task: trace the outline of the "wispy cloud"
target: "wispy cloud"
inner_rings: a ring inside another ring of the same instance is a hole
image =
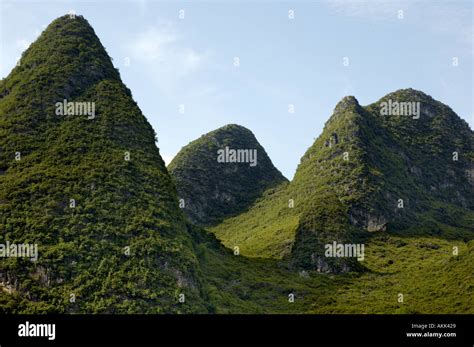
[[[29,37],[25,37],[17,38],[15,41],[14,45],[18,54],[20,54],[26,50],[41,34],[42,30],[46,29],[46,25],[43,25],[42,29],[35,29],[33,34],[31,35],[26,35]]]
[[[471,2],[470,9],[455,4],[445,3],[440,3],[432,6],[427,15],[432,24],[431,28],[439,32],[454,35],[460,43],[468,44],[472,54],[472,47],[474,31],[474,24],[472,18],[472,7],[474,6]]]
[[[210,52],[203,52],[191,47],[185,46],[184,39],[178,32],[176,26],[173,22],[169,22],[159,27],[155,26],[151,26],[139,33],[128,43],[126,48],[130,55],[132,61],[147,65],[154,74],[162,87],[168,91],[172,91],[179,80],[199,70],[209,57]]]
[[[6,61],[7,60],[11,61],[12,66],[13,67],[21,57],[22,53],[38,38],[41,33],[41,30],[36,29],[33,35],[17,38],[12,38],[14,50],[10,51],[10,57],[6,57],[6,56],[2,50],[2,55],[1,59]],[[0,67],[0,76],[3,76],[4,72],[4,68],[3,63]]]
[[[403,17],[409,20],[415,20],[414,24],[420,26],[425,30],[429,30],[436,33],[450,35],[472,53],[472,47],[474,28],[474,24],[472,20],[472,3],[460,1],[444,2],[434,2],[419,0],[325,0],[324,2],[332,13],[349,17],[364,18],[371,21],[394,21],[399,19],[399,11],[403,11]]]
[[[16,47],[18,51],[22,52],[27,49],[30,45],[32,41],[31,41],[24,39],[19,39],[15,41],[15,47]]]
[[[154,27],[149,27],[146,31],[139,33],[134,43],[132,43],[130,47],[134,58],[144,61],[151,61],[162,60],[170,51],[168,46],[176,42],[177,38],[175,33],[166,28],[160,30]]]
[[[400,10],[405,10],[409,2],[405,1],[375,0],[326,0],[325,3],[333,13],[353,17],[363,17],[378,20],[397,19],[399,9]]]

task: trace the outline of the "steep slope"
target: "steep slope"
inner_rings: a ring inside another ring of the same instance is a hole
[[[250,256],[281,257],[290,255],[296,265],[325,271],[348,271],[359,267],[353,259],[328,259],[324,254],[324,245],[331,242],[346,243],[365,242],[372,232],[402,232],[406,234],[433,235],[445,238],[472,239],[474,235],[471,219],[473,215],[473,134],[468,125],[448,107],[419,91],[407,89],[391,93],[372,105],[362,108],[354,97],[346,97],[338,104],[320,136],[305,154],[291,183],[267,192],[246,213],[226,220],[211,230],[228,246],[239,245],[243,253]],[[419,103],[419,116],[384,114],[381,107],[389,101]]]
[[[169,164],[168,169],[175,181],[184,211],[191,221],[198,225],[212,225],[226,217],[234,215],[246,209],[265,190],[286,181],[282,175],[273,165],[270,159],[251,131],[241,126],[230,124],[208,133],[184,147]]]
[[[84,18],[64,16],[52,22],[37,40],[23,54],[21,62],[0,85],[0,244],[38,244],[38,260],[34,262],[27,258],[9,257],[0,258],[0,294],[3,303],[0,312],[104,312],[109,313],[158,312],[207,312],[194,248],[183,215],[178,206],[175,188],[155,144],[155,133],[139,109],[93,30]],[[178,302],[179,294],[185,294],[186,304]],[[69,103],[61,113],[61,105],[65,100]]]

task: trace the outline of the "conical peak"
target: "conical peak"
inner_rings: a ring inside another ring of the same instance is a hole
[[[226,144],[238,144],[242,146],[252,147],[260,147],[256,138],[252,131],[242,126],[235,124],[228,124],[217,129],[211,131],[202,135],[201,139],[209,140],[219,146],[222,146]]]
[[[418,119],[429,122],[434,119],[440,117],[447,120],[450,119],[457,123],[461,124],[465,123],[449,106],[435,99],[431,96],[421,91],[410,88],[400,89],[387,94],[374,103],[367,107],[373,111],[377,110],[376,114],[387,115],[412,115],[414,119]]]
[[[81,25],[88,28],[92,28],[88,21],[81,15],[69,14],[67,14],[57,18],[50,23],[46,29],[46,31],[52,29],[56,29],[60,27],[71,23],[77,26]]]
[[[389,99],[407,101],[422,101],[431,102],[435,101],[432,97],[422,91],[410,88],[406,88],[404,89],[400,89],[393,92],[389,93],[383,97],[379,101],[383,101]]]
[[[0,202],[2,209],[0,224],[5,222],[4,216],[11,216],[9,223],[9,239],[13,243],[36,239],[46,254],[55,254],[58,245],[66,245],[69,256],[77,261],[76,268],[93,270],[86,280],[79,270],[65,277],[70,265],[66,262],[42,263],[52,279],[46,288],[43,280],[34,277],[26,284],[16,288],[19,300],[33,310],[38,304],[49,312],[87,313],[95,303],[98,312],[136,313],[169,312],[189,312],[198,306],[200,311],[207,312],[201,293],[201,277],[193,242],[178,204],[175,188],[155,144],[154,131],[121,81],[101,43],[85,19],[81,17],[69,18],[65,16],[53,22],[23,56],[20,64],[0,85],[0,154]],[[62,305],[61,293],[80,282],[88,286],[106,282],[111,273],[128,286],[118,297],[112,288],[104,289],[102,298],[98,298],[92,293],[81,293],[81,304],[70,307]],[[136,246],[139,261],[118,259],[116,250],[123,247],[123,238],[132,245],[150,245],[149,250]],[[182,288],[193,304],[189,307],[176,307],[173,294]],[[12,270],[11,275],[14,279],[37,270],[35,264],[24,264]],[[29,300],[29,294],[40,288],[51,289],[49,294]],[[137,281],[130,268],[149,275],[149,280]],[[31,185],[23,182],[32,182],[39,187],[31,199]],[[30,227],[24,229],[25,219],[34,221]],[[88,253],[101,255],[89,260]],[[68,234],[65,244],[61,229]],[[95,242],[98,234],[102,235],[101,242]],[[74,232],[80,223],[82,232]],[[105,270],[103,263],[110,259]],[[139,298],[132,293],[142,293]]]
[[[212,131],[207,134],[212,134],[231,133],[241,133],[254,134],[249,129],[237,124],[228,124]]]
[[[179,152],[168,166],[168,170],[174,178],[180,198],[185,202],[184,211],[192,222],[202,225],[210,225],[246,209],[267,189],[278,185],[286,181],[282,174],[276,169],[265,151],[251,131],[244,127],[234,124],[229,124],[203,135],[188,144]]]
[[[43,87],[50,91],[43,101],[45,103],[71,98],[82,93],[92,85],[106,79],[120,81],[120,75],[113,65],[110,58],[93,29],[85,18],[81,16],[72,17],[66,15],[55,20],[44,30],[40,36],[22,55],[20,62],[12,71],[6,79],[5,85],[8,93],[13,92],[16,87],[26,93],[25,87],[32,90],[38,89],[38,85],[43,85],[37,81],[55,81]]]
[[[345,96],[336,106],[334,112],[335,113],[343,112],[347,111],[358,110],[360,107],[358,100],[353,96]]]
[[[31,54],[35,53],[35,59],[42,52],[52,56],[59,54],[63,55],[67,54],[76,56],[81,55],[84,61],[85,55],[84,48],[91,46],[100,46],[101,53],[105,53],[105,50],[101,44],[92,27],[86,19],[82,16],[65,15],[56,19],[49,24],[39,37],[24,53],[22,59],[27,57]],[[68,64],[65,60],[62,65]]]

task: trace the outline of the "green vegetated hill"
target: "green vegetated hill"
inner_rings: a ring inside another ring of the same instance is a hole
[[[258,194],[252,195],[226,168],[222,173],[234,186],[223,186],[213,181],[236,202],[216,215],[203,209],[210,222],[225,221],[212,229],[229,247],[240,246],[240,256],[222,245],[212,233],[190,223],[179,208],[177,191],[155,144],[155,134],[124,84],[90,25],[82,16],[57,18],[24,53],[19,64],[0,84],[0,244],[38,243],[38,259],[35,263],[26,258],[0,257],[0,313],[436,313],[472,313],[474,246],[468,221],[473,199],[465,174],[472,173],[472,132],[448,108],[413,90],[397,92],[393,97],[415,94],[434,107],[427,109],[426,126],[418,127],[404,119],[382,118],[375,113],[376,104],[363,108],[352,98],[342,100],[321,136],[303,157],[295,179],[288,183],[274,167],[251,133],[238,126],[223,127],[217,144],[258,149],[258,166],[235,169]],[[365,242],[364,272],[357,263],[323,260],[318,246],[331,239]],[[59,114],[57,105],[65,99],[70,102],[95,102],[95,115]],[[204,162],[216,155],[212,136],[191,147]],[[212,172],[195,174],[188,161],[181,162],[181,178],[217,178]],[[406,202],[403,212],[395,209],[392,202],[400,197]],[[457,149],[460,159],[452,163],[446,156]],[[170,169],[179,173],[177,157]],[[349,152],[349,161],[340,158],[344,151]],[[387,200],[370,200],[389,193]],[[187,201],[203,201],[190,195]],[[404,294],[404,302],[398,302],[399,294]],[[208,145],[212,156],[203,152]],[[194,161],[197,169],[207,168]],[[196,192],[190,183],[188,193]]]
[[[354,97],[346,97],[338,104],[319,137],[303,156],[294,178],[290,183],[268,190],[243,214],[227,219],[211,230],[229,247],[239,246],[243,254],[254,257],[290,258],[296,265],[321,271],[338,272],[360,269],[358,264],[348,260],[328,259],[324,255],[324,245],[335,241],[343,243],[367,242],[373,234],[383,231],[408,235],[434,236],[447,239],[471,240],[474,236],[473,217],[474,197],[473,184],[474,170],[473,134],[468,125],[447,106],[416,90],[408,89],[397,91],[366,107],[360,106]],[[403,115],[384,115],[381,111],[383,103],[394,102],[419,102],[420,110],[419,117]]]
[[[472,192],[473,162],[472,131],[450,108],[415,90],[408,89],[395,92],[366,107],[360,106],[354,97],[346,97],[336,107],[323,132],[303,157],[293,180],[268,189],[243,213],[226,219],[216,226],[208,228],[229,248],[239,247],[241,253],[248,257],[223,257],[224,252],[203,246],[199,256],[209,287],[209,296],[216,305],[216,312],[301,313],[473,313],[474,286],[473,196]],[[345,243],[361,243],[365,245],[364,260],[325,257],[323,245],[334,241]],[[381,115],[381,103],[388,100],[420,102],[420,117]],[[296,302],[290,303],[287,296],[295,294]]]
[[[230,124],[208,133],[184,147],[176,156],[168,166],[168,170],[175,180],[182,206],[185,213],[192,222],[198,225],[209,225],[214,224],[229,216],[235,215],[243,211],[268,188],[287,181],[273,165],[268,156],[251,131],[241,126]]]
[[[39,256],[37,263],[24,258],[0,258],[0,311],[31,312],[207,312],[207,302],[203,297],[203,284],[198,274],[199,266],[183,215],[178,206],[176,191],[155,143],[155,133],[139,109],[93,30],[84,18],[64,16],[52,22],[37,40],[22,55],[21,62],[0,85],[0,243],[37,243]],[[57,102],[63,103],[65,99],[69,102],[95,102],[95,117],[83,115],[58,115]],[[178,301],[181,292],[192,305],[182,306]]]

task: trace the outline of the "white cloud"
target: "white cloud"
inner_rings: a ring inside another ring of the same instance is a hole
[[[406,10],[407,2],[403,1],[377,0],[326,0],[325,2],[333,13],[353,17],[365,17],[377,20],[377,19],[384,20],[391,18],[392,19],[397,19],[399,9],[400,10]]]
[[[361,17],[373,20],[387,20],[389,19],[398,20],[399,11],[403,11],[403,16],[408,19],[413,18],[420,18],[419,22],[427,29],[454,33],[464,35],[471,35],[470,39],[472,40],[472,31],[473,27],[471,11],[464,6],[462,2],[444,2],[432,3],[420,0],[416,1],[400,0],[396,1],[390,0],[325,0],[324,2],[333,13],[350,17]]]
[[[187,49],[180,53],[179,55],[182,60],[183,65],[183,69],[187,71],[190,71],[195,69],[198,68],[204,57],[204,56],[198,53],[191,49]]]
[[[424,30],[428,30],[438,34],[447,34],[462,45],[472,54],[472,47],[474,28],[471,11],[462,1],[442,2],[432,2],[420,0],[416,1],[406,0],[325,0],[324,2],[332,13],[349,17],[357,17],[372,21],[394,21],[398,20],[399,10],[403,11],[403,17],[407,20],[416,20],[416,24]]]
[[[464,8],[448,3],[440,3],[435,6],[431,6],[431,10],[427,14],[428,18],[433,24],[430,29],[443,33],[452,35],[460,42],[468,45],[468,46],[472,54],[472,46],[474,30],[474,24],[472,20],[472,13]]]
[[[146,31],[139,34],[135,42],[131,44],[129,48],[131,49],[133,57],[138,60],[149,62],[164,60],[169,55],[170,51],[169,45],[176,42],[176,34],[167,30],[159,30],[154,27],[149,27]]]
[[[27,49],[41,34],[42,30],[38,29],[35,29],[33,35],[29,38],[20,38],[15,40],[15,47],[17,51],[21,53]]]
[[[15,41],[15,47],[21,52],[25,51],[30,45],[31,43],[31,41],[24,39],[19,39]]]
[[[135,62],[148,65],[147,68],[155,74],[156,80],[165,91],[172,92],[181,78],[185,77],[201,68],[203,64],[209,56],[208,52],[201,52],[193,48],[184,46],[184,38],[177,31],[175,25],[171,22],[169,22],[160,27],[152,26],[143,31],[134,37],[132,42],[129,42],[126,47],[132,59],[132,64]]]

